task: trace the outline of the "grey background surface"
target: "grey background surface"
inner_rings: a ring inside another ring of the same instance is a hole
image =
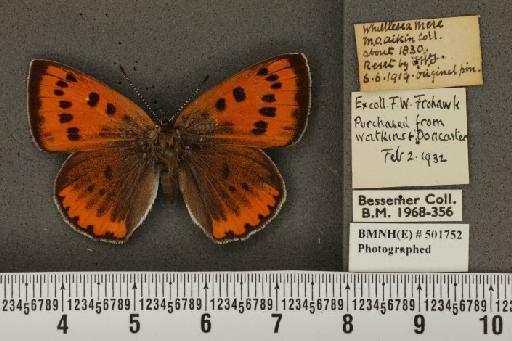
[[[0,137],[0,261],[0,271],[129,270],[230,270],[297,269],[342,270],[347,258],[346,236],[351,218],[350,92],[358,89],[353,24],[360,22],[479,14],[481,18],[481,36],[484,65],[484,85],[467,89],[470,172],[470,185],[453,187],[463,189],[464,221],[471,224],[470,271],[512,271],[512,217],[510,199],[512,160],[509,143],[512,125],[511,8],[506,1],[367,0],[321,1],[164,1],[146,2],[134,1],[78,1],[58,2],[48,1],[0,2],[0,83],[0,114],[3,125]],[[54,178],[66,155],[42,153],[32,144],[26,116],[25,76],[31,58],[48,58],[69,64],[100,79],[131,98],[137,100],[118,71],[119,64],[124,65],[133,80],[157,108],[172,112],[187,98],[206,75],[211,76],[205,88],[262,59],[290,51],[302,51],[309,57],[313,77],[312,108],[308,130],[300,143],[292,147],[269,152],[284,176],[289,194],[282,211],[267,229],[244,242],[221,246],[215,245],[192,223],[181,199],[172,205],[160,194],[147,219],[126,245],[118,246],[94,242],[76,233],[63,222],[51,199]]]
[[[480,15],[481,42],[484,76],[484,86],[467,87],[470,181],[469,185],[452,187],[463,189],[463,221],[470,224],[470,238],[469,271],[494,272],[512,272],[512,154],[511,140],[512,126],[512,50],[510,46],[512,39],[512,7],[509,2],[500,0],[484,1],[455,0],[449,1],[419,0],[386,0],[372,1],[344,0],[344,98],[344,215],[344,236],[348,237],[348,227],[352,217],[351,193],[350,92],[359,90],[353,23],[443,17],[465,15]],[[345,247],[344,255],[349,251]]]
[[[342,270],[342,141],[341,137],[342,111],[342,4],[338,1],[149,1],[0,1],[0,115],[3,124],[0,139],[0,230],[0,272],[95,270],[162,270],[166,271],[215,270],[302,269]],[[206,76],[210,76],[205,89],[256,62],[279,54],[294,51],[304,52],[309,59],[313,78],[312,107],[308,129],[302,141],[295,146],[269,152],[284,176],[288,190],[288,198],[281,212],[267,228],[247,241],[220,246],[212,243],[192,222],[181,198],[172,205],[160,194],[148,217],[126,245],[119,246],[95,242],[75,232],[63,222],[53,202],[53,181],[66,155],[41,152],[32,144],[26,113],[26,76],[30,60],[34,58],[52,59],[75,67],[105,82],[136,101],[136,96],[122,80],[119,63],[126,68],[133,82],[140,87],[153,106],[173,113]]]

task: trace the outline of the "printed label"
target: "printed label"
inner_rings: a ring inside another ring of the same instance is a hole
[[[350,227],[349,254],[349,271],[356,272],[466,272],[468,268],[469,224],[418,224],[382,223],[351,223]]]
[[[410,222],[441,221],[462,221],[462,190],[373,190],[353,191],[353,222]]]
[[[360,91],[373,91],[407,89],[418,89],[475,85],[483,84],[481,50],[480,43],[479,16],[464,16],[458,17],[355,24],[355,32],[359,69]]]
[[[465,88],[451,88],[449,89],[435,89],[368,93],[356,92],[352,93],[352,164],[353,188],[373,188],[415,186],[433,186],[469,183],[468,151],[467,146],[467,114]]]

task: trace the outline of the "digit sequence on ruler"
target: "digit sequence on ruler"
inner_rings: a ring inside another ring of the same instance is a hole
[[[126,315],[126,327],[132,335],[139,333],[143,327],[142,316],[148,312],[156,312],[170,315],[184,313],[195,313],[200,331],[207,334],[215,328],[215,316],[232,313],[242,316],[257,312],[267,314],[274,334],[279,334],[288,314],[304,314],[308,316],[322,316],[326,314],[335,314],[339,320],[339,334],[352,334],[357,330],[359,315],[372,313],[385,317],[398,313],[410,313],[410,326],[414,334],[420,335],[429,330],[429,315],[440,314],[455,317],[475,313],[483,335],[491,334],[502,335],[505,327],[504,315],[512,313],[512,275],[506,274],[387,274],[312,272],[169,273],[67,273],[35,274],[0,274],[0,319],[12,314],[29,316],[49,312],[59,313],[59,318],[55,322],[56,331],[66,335],[71,328],[75,314],[81,312],[91,312],[96,314],[115,313]]]

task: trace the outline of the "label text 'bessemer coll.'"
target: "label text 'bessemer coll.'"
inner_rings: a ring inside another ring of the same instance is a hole
[[[385,222],[444,221],[462,221],[462,190],[357,190],[353,192],[353,222]]]

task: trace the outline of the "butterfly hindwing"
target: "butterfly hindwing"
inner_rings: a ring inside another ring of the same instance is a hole
[[[28,108],[31,127],[34,138],[38,145],[42,149],[49,151],[62,151],[67,152],[96,149],[105,146],[110,146],[128,141],[142,140],[155,125],[149,116],[138,106],[130,100],[93,78],[65,65],[56,62],[44,60],[32,60],[28,80]]]
[[[135,146],[104,148],[93,151],[76,152],[67,159],[56,179],[55,187],[56,203],[68,224],[80,232],[90,237],[101,240],[118,243],[126,241],[132,233],[142,222],[152,205],[157,193],[159,174],[151,155],[144,153]]]
[[[307,124],[310,104],[310,78],[309,69],[305,55],[296,53],[278,56],[255,65],[228,79],[203,94],[185,108],[176,121],[176,128],[180,130],[182,138],[185,142],[193,143],[200,141],[204,143],[227,143],[262,148],[286,146],[299,140]]]
[[[184,152],[179,169],[179,185],[189,212],[197,224],[216,242],[226,242],[246,238],[263,227],[278,213],[286,195],[285,185],[279,172],[268,156],[262,151],[258,149],[229,145],[201,145]]]

